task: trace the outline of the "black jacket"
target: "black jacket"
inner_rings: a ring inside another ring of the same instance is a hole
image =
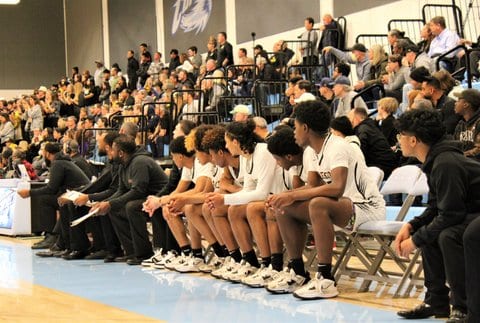
[[[128,57],[127,69],[127,73],[128,77],[130,80],[135,79],[137,79],[137,73],[136,73],[139,68],[139,63],[136,58],[132,57],[130,57],[129,59]]]
[[[51,165],[49,175],[49,181],[47,185],[40,188],[31,189],[30,194],[32,196],[37,196],[46,194],[59,196],[64,193],[68,189],[76,189],[89,183],[90,181],[88,177],[84,173],[69,157],[61,153],[58,153]]]
[[[425,162],[422,167],[428,179],[429,190],[429,204],[427,208],[421,215],[416,217],[410,221],[414,233],[412,239],[417,247],[427,244],[435,242],[441,232],[447,228],[462,223],[465,219],[467,215],[480,214],[480,163],[464,156],[462,152],[458,147],[457,143],[448,140],[444,140],[431,147]]]
[[[364,155],[367,166],[376,166],[383,170],[385,178],[389,176],[393,169],[398,166],[398,161],[396,156],[384,135],[379,129],[373,119],[367,118],[358,125],[354,130],[361,143],[360,147]]]
[[[118,184],[119,166],[117,163],[109,162],[104,168],[97,179],[97,180],[84,187],[81,192],[88,195],[90,201],[102,201],[112,196],[118,189]]]
[[[143,147],[138,147],[136,151],[126,163],[120,166],[119,175],[119,185],[117,191],[108,200],[110,203],[112,210],[117,211],[126,205],[130,201],[142,199],[146,199],[150,195],[156,195],[167,183],[168,179],[163,170]]]
[[[459,140],[462,144],[462,149],[464,152],[473,148],[474,148],[475,137],[479,133],[480,129],[480,110],[478,110],[472,117],[470,120],[466,121],[462,118],[458,123],[455,129],[454,136],[454,140]]]
[[[451,98],[445,95],[443,95],[438,101],[435,108],[441,112],[443,123],[446,128],[447,134],[453,135],[456,127],[460,119],[460,116],[456,114],[454,109],[455,101]]]
[[[392,114],[388,116],[388,117],[384,119],[381,123],[377,121],[377,124],[384,136],[386,137],[390,147],[394,146],[397,144],[397,140],[396,136],[398,133],[394,125],[395,119]]]
[[[231,44],[230,43],[226,41],[222,46],[221,44],[218,48],[217,55],[217,68],[219,68],[223,66],[223,62],[226,58],[228,61],[225,66],[229,66],[234,64],[233,52],[233,48]]]
[[[167,184],[163,187],[161,191],[157,193],[157,196],[161,196],[168,195],[175,190],[181,178],[181,169],[179,169],[174,163],[172,167],[173,168],[171,168]]]
[[[74,155],[76,156],[71,157],[72,161],[82,170],[87,177],[91,179],[93,175],[92,169],[83,156],[79,154]]]

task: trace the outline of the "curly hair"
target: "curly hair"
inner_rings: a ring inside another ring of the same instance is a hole
[[[195,154],[195,150],[188,150],[185,146],[185,137],[183,136],[179,136],[171,141],[170,146],[169,144],[170,153],[175,154],[179,154],[183,155],[187,157],[191,157]]]
[[[226,130],[224,126],[217,125],[210,129],[206,131],[204,136],[202,140],[202,146],[207,150],[212,150],[216,152],[221,151],[227,152],[228,151],[226,147],[225,136]]]
[[[294,155],[298,155],[302,153],[303,149],[295,143],[294,133],[293,129],[289,128],[283,128],[275,131],[272,135],[267,141],[267,147],[270,153],[279,156]]]
[[[251,119],[244,122],[233,122],[227,125],[226,131],[226,135],[232,140],[236,139],[239,143],[242,151],[247,153],[252,154],[254,150],[257,143],[264,142],[254,131],[256,127],[255,122]]]
[[[445,137],[446,131],[445,127],[443,124],[440,112],[430,109],[414,109],[402,114],[395,123],[395,126],[399,133],[405,133],[413,135],[422,142],[429,146],[433,145],[441,140]]]
[[[329,128],[331,118],[330,114],[329,109],[322,101],[317,100],[313,101],[309,101],[298,104],[295,111],[296,115],[296,120],[301,123],[306,125],[313,131],[320,135],[326,134]]]
[[[200,125],[191,131],[189,135],[187,135],[185,141],[185,145],[187,150],[194,150],[208,153],[208,149],[205,149],[203,145],[202,144],[202,139],[207,131],[213,128],[213,126],[211,125]]]

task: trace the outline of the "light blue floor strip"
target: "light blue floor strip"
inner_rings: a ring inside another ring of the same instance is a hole
[[[137,266],[133,267],[125,264],[105,264],[101,261],[66,261],[55,258],[44,259],[34,256],[34,252],[26,245],[14,244],[0,240],[0,286],[11,286],[22,280],[150,317],[173,322],[346,322],[407,322],[398,318],[394,311],[387,311],[349,304],[340,300],[300,301],[289,295],[271,295],[263,289],[253,289],[236,284],[220,281],[206,276],[176,273],[167,271],[146,271]],[[436,320],[422,320],[418,322],[440,322]]]

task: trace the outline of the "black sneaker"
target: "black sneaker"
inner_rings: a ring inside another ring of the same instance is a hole
[[[467,314],[457,309],[453,309],[446,323],[467,323]]]
[[[85,259],[90,260],[97,260],[104,259],[108,255],[107,251],[103,250],[98,250],[100,251],[93,252],[86,256]]]
[[[449,317],[450,313],[450,308],[448,307],[441,309],[432,308],[429,304],[423,303],[413,309],[404,311],[397,312],[397,315],[407,319],[424,319],[433,316],[436,318],[444,318]]]
[[[40,249],[48,249],[52,247],[55,243],[57,239],[57,235],[47,233],[42,241],[36,243],[31,246],[31,249],[35,249],[33,250]]]

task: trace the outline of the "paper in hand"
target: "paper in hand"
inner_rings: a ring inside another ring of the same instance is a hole
[[[96,209],[79,218],[71,222],[70,226],[72,227],[77,225],[81,223],[91,217],[97,214],[98,213],[98,209]]]

